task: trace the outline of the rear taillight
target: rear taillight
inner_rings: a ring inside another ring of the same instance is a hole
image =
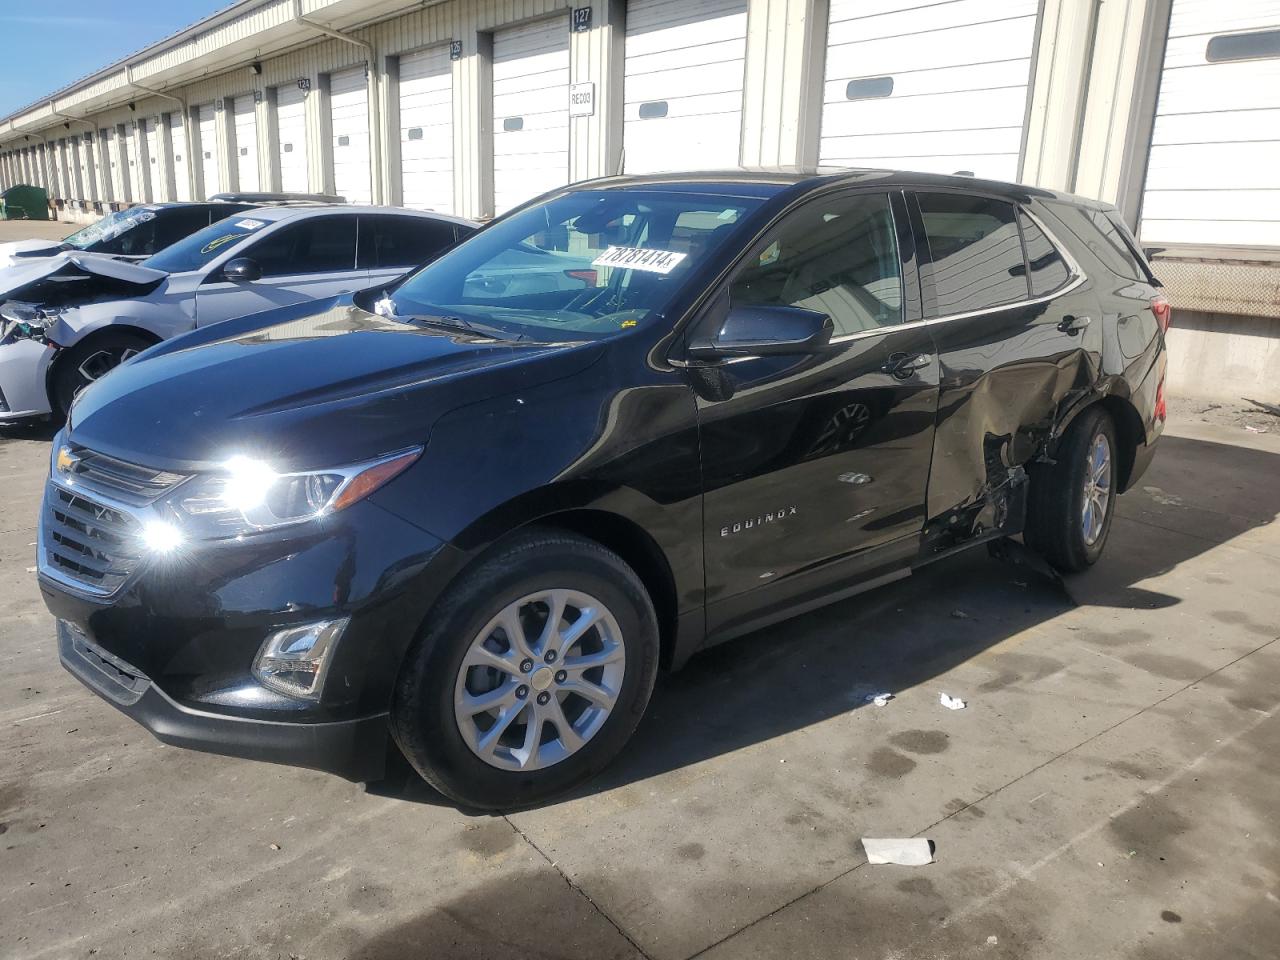
[[[586,287],[595,287],[597,284],[597,271],[593,270],[566,270],[565,273],[568,277],[583,282]]]
[[[1169,329],[1171,318],[1171,306],[1165,295],[1159,294],[1152,298],[1150,303],[1152,311],[1163,333]]]

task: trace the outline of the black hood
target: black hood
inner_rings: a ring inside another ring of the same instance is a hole
[[[124,364],[85,391],[72,407],[70,436],[78,443],[128,460],[168,470],[204,469],[237,454],[261,457],[285,470],[342,465],[429,440],[431,425],[444,413],[477,400],[530,388],[586,368],[600,353],[592,344],[530,344],[492,340],[482,335],[420,326],[376,316],[346,302],[322,310],[182,349],[179,340]]]

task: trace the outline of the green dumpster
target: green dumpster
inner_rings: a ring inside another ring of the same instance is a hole
[[[44,188],[25,184],[19,184],[0,192],[0,220],[49,220],[48,197]]]

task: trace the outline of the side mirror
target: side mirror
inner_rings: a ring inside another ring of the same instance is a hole
[[[834,332],[833,322],[827,314],[796,307],[770,306],[742,306],[731,308],[717,333],[711,339],[692,342],[687,349],[688,357],[698,360],[714,360],[732,357],[751,357],[807,354],[816,353],[828,345]]]
[[[222,269],[223,280],[234,282],[253,282],[259,280],[262,275],[261,268],[257,262],[250,258],[243,257],[230,260]]]

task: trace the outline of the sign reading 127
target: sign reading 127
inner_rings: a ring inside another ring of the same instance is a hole
[[[592,7],[587,7],[575,8],[572,12],[572,32],[586,32],[591,28],[592,20]]]

